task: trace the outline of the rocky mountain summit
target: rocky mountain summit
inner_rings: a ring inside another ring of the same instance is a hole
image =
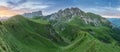
[[[88,12],[84,12],[78,8],[67,8],[63,10],[60,10],[57,12],[53,14],[49,15],[49,20],[52,21],[58,21],[55,23],[62,22],[68,22],[75,19],[75,18],[79,18],[80,19],[86,24],[93,24],[95,26],[103,25],[100,23],[107,23],[108,25],[108,22],[110,26],[110,23],[104,18],[99,15]]]
[[[78,8],[67,8],[63,10],[59,10],[58,12],[51,15],[50,20],[54,20],[57,19],[64,17],[71,18],[75,16],[81,16],[83,12],[84,11],[82,11]]]

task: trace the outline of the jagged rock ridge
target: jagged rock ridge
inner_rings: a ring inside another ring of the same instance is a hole
[[[84,12],[78,8],[67,8],[63,10],[60,10],[56,13],[49,15],[49,20],[52,21],[58,21],[55,23],[62,22],[68,22],[72,20],[77,17],[78,18],[79,18],[84,21],[85,24],[91,24],[91,23],[96,26],[103,25],[100,23],[108,23],[110,26],[110,23],[108,22],[109,21],[99,15],[88,12],[86,12],[88,13]]]

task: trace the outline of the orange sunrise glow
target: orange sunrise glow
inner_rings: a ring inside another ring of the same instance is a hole
[[[23,12],[19,10],[13,10],[9,8],[2,6],[0,6],[0,17],[10,17],[15,15],[20,14]]]
[[[1,17],[8,16],[6,17],[12,16],[18,14],[10,10],[0,10],[0,15]]]

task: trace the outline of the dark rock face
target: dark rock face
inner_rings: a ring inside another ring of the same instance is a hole
[[[31,17],[38,16],[43,16],[42,11],[38,11],[36,12],[28,13],[24,13],[23,16],[26,17],[33,18]]]

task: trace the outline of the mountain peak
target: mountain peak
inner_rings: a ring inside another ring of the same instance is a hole
[[[58,13],[61,12],[81,12],[81,10],[80,9],[76,7],[77,8],[71,7],[73,8],[67,8],[63,10],[59,10]]]
[[[85,24],[90,24],[94,26],[100,26],[104,24],[107,26],[107,25],[110,26],[111,26],[109,22],[104,18],[99,15],[92,13],[89,12],[87,13],[83,11],[78,8],[72,8],[74,7],[70,8],[67,8],[63,10],[59,10],[58,12],[51,15],[50,16],[49,20],[52,21],[57,21],[58,23],[56,24],[59,24],[59,22],[69,22],[73,20],[76,20],[76,18],[80,20],[83,20],[81,21]]]
[[[82,12],[79,8],[75,8],[71,7],[73,8],[67,8],[63,10],[59,10],[58,13],[64,13],[69,14],[67,13],[72,14],[81,13]]]
[[[70,8],[67,8],[63,10],[62,9],[58,11],[58,12],[51,15],[50,20],[53,20],[58,19],[63,17],[67,17],[71,18],[75,16],[81,16],[84,12],[78,8],[72,8],[74,7]]]

